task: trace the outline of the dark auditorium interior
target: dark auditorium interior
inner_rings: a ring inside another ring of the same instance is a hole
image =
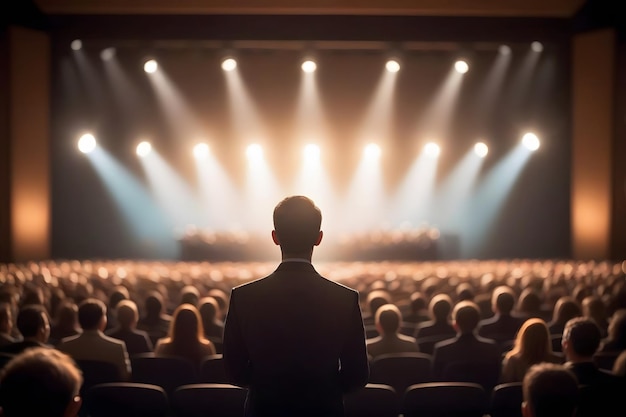
[[[271,239],[273,207],[287,195],[307,195],[322,209],[323,241],[314,248],[312,262],[321,275],[358,291],[371,373],[366,387],[344,396],[345,417],[522,417],[523,379],[533,364],[552,362],[570,370],[580,382],[582,361],[601,377],[579,385],[574,417],[626,415],[626,304],[626,14],[617,0],[149,0],[2,0],[0,12],[0,370],[28,347],[40,345],[68,352],[82,372],[80,417],[138,416],[151,417],[243,416],[247,388],[232,384],[222,362],[222,335],[232,287],[270,275],[281,261],[281,252]],[[105,306],[106,327],[97,331],[124,344],[130,359],[127,375],[105,360],[74,356],[66,341],[90,330],[78,323],[79,305],[95,298]],[[495,363],[468,358],[441,364],[442,346],[466,336],[456,325],[456,304],[466,301],[479,310],[479,323],[468,333],[499,348]],[[214,349],[199,362],[163,352],[182,304],[193,304],[203,342]],[[598,326],[592,354],[576,353],[576,331],[569,328],[579,316]],[[18,316],[36,305],[50,327],[45,337],[29,336]],[[384,325],[382,311],[397,320]],[[0,371],[0,408],[5,401]]]

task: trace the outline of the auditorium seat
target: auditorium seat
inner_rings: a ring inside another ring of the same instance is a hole
[[[489,393],[498,383],[500,376],[500,363],[492,361],[455,361],[447,364],[444,369],[442,374],[441,381],[450,382],[468,382],[480,384]]]
[[[401,409],[404,417],[482,417],[488,412],[489,402],[487,393],[481,385],[473,383],[455,382],[436,382],[412,385],[404,394]]]
[[[490,417],[522,417],[521,405],[523,400],[522,382],[512,382],[496,385],[492,391],[490,400],[489,413]]]
[[[200,374],[198,380],[199,383],[231,383],[226,373],[224,365],[223,358],[222,354],[217,354],[209,357],[202,362],[200,369]]]
[[[399,397],[403,395],[404,391],[411,385],[427,382],[432,382],[431,376],[432,358],[429,354],[411,352],[413,353],[401,353],[380,355],[376,357],[371,361],[369,382],[376,384],[384,384],[393,387]]]
[[[162,387],[169,396],[179,386],[197,383],[198,373],[196,367],[192,362],[180,357],[159,355],[158,357],[153,353],[145,353],[131,356],[132,378],[132,382],[152,384]]]
[[[244,408],[247,390],[243,388],[227,384],[191,384],[181,386],[176,389],[171,396],[171,404],[174,417],[244,417]]]
[[[612,372],[614,364],[621,351],[615,352],[596,352],[593,356],[593,360],[596,365],[601,369],[607,370]]]
[[[165,391],[161,387],[150,384],[123,382],[114,382],[94,385],[87,391],[84,399],[87,412],[89,417],[169,417],[169,405],[168,398]]]
[[[83,379],[83,384],[81,387],[81,395],[85,393],[91,387],[98,384],[114,382],[121,382],[122,380],[116,365],[110,362],[95,360],[76,360],[75,362],[82,371]]]
[[[391,386],[382,384],[375,384],[369,383],[364,388],[344,396],[344,403],[345,417],[397,417],[399,413],[399,406],[397,393]]]

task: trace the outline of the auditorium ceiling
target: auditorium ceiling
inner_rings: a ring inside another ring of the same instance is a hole
[[[49,14],[78,14],[82,15],[99,14],[143,15],[148,14],[221,14],[324,15],[370,15],[443,16],[522,17],[541,17],[564,18],[572,17],[586,1],[584,0],[34,0],[43,12]]]

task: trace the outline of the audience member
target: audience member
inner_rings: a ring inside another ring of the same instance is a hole
[[[202,320],[204,335],[209,340],[215,340],[222,341],[224,326],[223,322],[217,318],[220,311],[219,305],[215,297],[208,297],[203,297],[200,301],[200,306],[199,310]]]
[[[450,313],[452,309],[452,301],[449,295],[445,294],[436,294],[431,300],[429,304],[429,312],[431,320],[420,323],[417,328],[414,336],[419,343],[427,339],[433,341],[432,347],[436,341],[440,341],[452,337],[456,335],[456,331],[450,320]],[[429,350],[424,353],[432,354],[432,349]]]
[[[403,320],[405,323],[410,324],[417,326],[418,324],[429,320],[428,309],[427,310],[428,305],[427,301],[424,295],[420,291],[416,291],[411,294],[410,299],[410,309],[408,313],[404,315]]]
[[[525,320],[531,318],[542,318],[542,300],[540,296],[535,289],[531,288],[525,288],[520,295],[518,299],[518,303],[517,310],[518,314]]]
[[[17,318],[17,327],[23,339],[12,343],[0,348],[0,352],[16,355],[27,349],[34,347],[45,347],[50,348],[51,346],[47,344],[50,333],[50,327],[47,312],[41,304],[27,304],[19,310]]]
[[[7,345],[15,342],[17,340],[12,336],[13,326],[13,317],[11,305],[3,301],[0,305],[0,348]]]
[[[562,363],[564,358],[553,353],[551,340],[547,325],[542,319],[536,318],[531,318],[524,323],[517,334],[513,348],[505,354],[503,361],[501,382],[522,382],[526,373],[530,367],[536,364],[544,362],[555,363]]]
[[[324,233],[320,230],[321,212],[310,199],[302,196],[284,198],[274,209],[272,239],[275,244],[280,246],[281,262],[275,271],[263,278],[232,288],[228,313],[225,323],[223,355],[227,371],[234,383],[248,388],[247,415],[258,417],[316,416],[339,417],[344,415],[343,394],[366,386],[369,370],[363,320],[361,315],[358,292],[321,276],[311,263],[314,248],[320,244]]]
[[[118,285],[113,290],[109,297],[107,308],[107,319],[106,330],[114,327],[117,325],[115,313],[117,305],[120,301],[130,299],[130,294],[127,288],[122,285]]]
[[[601,331],[602,337],[606,338],[608,334],[608,326],[609,322],[607,312],[607,306],[600,296],[592,295],[584,298],[582,302],[582,315],[585,317],[590,318],[597,324]]]
[[[574,374],[563,366],[558,364],[546,363],[540,363],[530,367],[524,378],[522,388],[523,394],[522,413],[523,417],[574,417],[578,399],[578,382]]]
[[[118,303],[116,309],[117,326],[106,331],[105,334],[113,338],[123,341],[130,356],[137,354],[149,352],[153,351],[153,346],[146,331],[137,330],[138,314],[138,310],[134,301],[126,299]]]
[[[554,307],[552,319],[548,324],[548,328],[551,335],[561,335],[565,325],[569,320],[582,315],[582,310],[575,298],[568,296],[562,296],[557,301]]]
[[[204,337],[201,317],[196,307],[191,304],[182,304],[175,310],[169,332],[169,336],[158,341],[155,347],[155,354],[160,355],[170,355],[182,357],[190,361],[199,367],[204,359],[209,356],[217,354],[215,348],[212,342]]]
[[[492,294],[491,304],[494,315],[487,319],[482,320],[479,324],[479,335],[485,338],[492,339],[499,343],[503,343],[515,339],[517,333],[524,321],[524,319],[511,314],[515,305],[515,292],[508,286],[503,285],[495,288]]]
[[[56,347],[62,340],[64,338],[80,334],[81,330],[78,320],[78,306],[72,301],[63,301],[63,303],[58,307],[56,319],[51,326],[50,339],[50,343]]]
[[[68,354],[76,361],[85,360],[94,360],[113,363],[117,367],[121,380],[128,380],[131,374],[131,367],[129,357],[124,342],[105,335],[103,332],[106,328],[107,318],[106,305],[101,301],[94,298],[88,298],[81,302],[78,308],[78,315],[79,323],[82,329],[81,334],[63,339],[57,348],[62,351]]]
[[[626,350],[626,309],[617,309],[610,319],[608,327],[608,334],[606,338],[602,340],[601,344],[598,351],[603,352],[618,352]]]
[[[181,289],[180,301],[179,305],[188,304],[192,305],[197,308],[199,304],[200,296],[200,292],[195,286],[191,285],[187,285]]]
[[[158,340],[167,336],[171,321],[171,316],[170,316],[164,312],[163,297],[158,291],[152,291],[145,300],[145,315],[138,320],[137,329],[142,330],[147,332],[154,347]]]
[[[18,355],[5,365],[0,374],[0,415],[7,417],[74,417],[78,415],[82,402],[79,396],[79,391],[82,384],[82,374],[70,357],[55,349],[41,348],[32,348]]]
[[[455,305],[453,312],[453,325],[457,332],[457,337],[439,342],[435,345],[433,353],[433,377],[440,379],[446,379],[445,370],[453,362],[462,362],[466,364],[482,364],[485,380],[489,379],[493,387],[499,378],[501,361],[501,351],[497,344],[491,339],[486,339],[476,335],[476,331],[480,318],[480,311],[477,305],[470,301],[463,301]]]
[[[411,337],[400,334],[399,331],[401,324],[401,313],[397,306],[389,303],[378,308],[376,315],[376,326],[379,332],[379,336],[367,340],[366,342],[368,353],[372,359],[384,354],[418,352],[419,350],[416,339]]]

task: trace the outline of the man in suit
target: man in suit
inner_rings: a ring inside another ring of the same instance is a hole
[[[24,339],[11,343],[0,348],[0,352],[15,355],[20,353],[27,349],[35,347],[40,347],[51,348],[52,346],[47,344],[50,333],[50,328],[48,315],[44,307],[40,305],[33,304],[22,307],[18,313],[17,320],[17,327]]]
[[[79,323],[84,331],[80,335],[64,338],[57,348],[62,351],[68,354],[76,361],[85,360],[93,360],[113,363],[117,368],[120,379],[128,380],[131,373],[129,356],[124,342],[105,335],[103,332],[107,324],[107,319],[106,306],[102,301],[92,298],[88,298],[79,305],[78,315]]]
[[[480,337],[475,334],[480,318],[480,311],[477,305],[471,301],[460,301],[453,309],[453,324],[457,331],[457,337],[439,342],[435,345],[433,355],[433,376],[441,380],[473,382],[481,383],[488,391],[496,384],[500,374],[501,352],[498,346],[493,340]],[[456,366],[457,370],[452,372],[452,366]]]
[[[146,331],[137,330],[138,314],[138,310],[134,301],[126,299],[119,302],[116,307],[117,326],[106,331],[106,335],[124,342],[129,356],[153,351],[153,346]]]
[[[399,334],[401,322],[401,313],[397,306],[389,303],[378,308],[376,315],[376,326],[380,335],[366,341],[368,352],[372,359],[384,354],[419,352],[419,350],[416,339],[412,337]]]
[[[516,301],[514,292],[509,286],[503,285],[498,287],[493,291],[492,298],[492,308],[494,312],[494,316],[483,320],[479,323],[479,335],[486,338],[495,340],[498,344],[514,340],[519,329],[524,322],[523,318],[515,316],[512,313]]]
[[[343,417],[343,395],[366,385],[369,371],[364,329],[357,291],[322,277],[311,264],[313,249],[322,241],[321,212],[309,198],[302,196],[284,198],[274,209],[272,239],[281,248],[282,262],[270,276],[232,288],[224,330],[223,353],[226,369],[233,384],[249,388],[244,415],[250,417]]]

